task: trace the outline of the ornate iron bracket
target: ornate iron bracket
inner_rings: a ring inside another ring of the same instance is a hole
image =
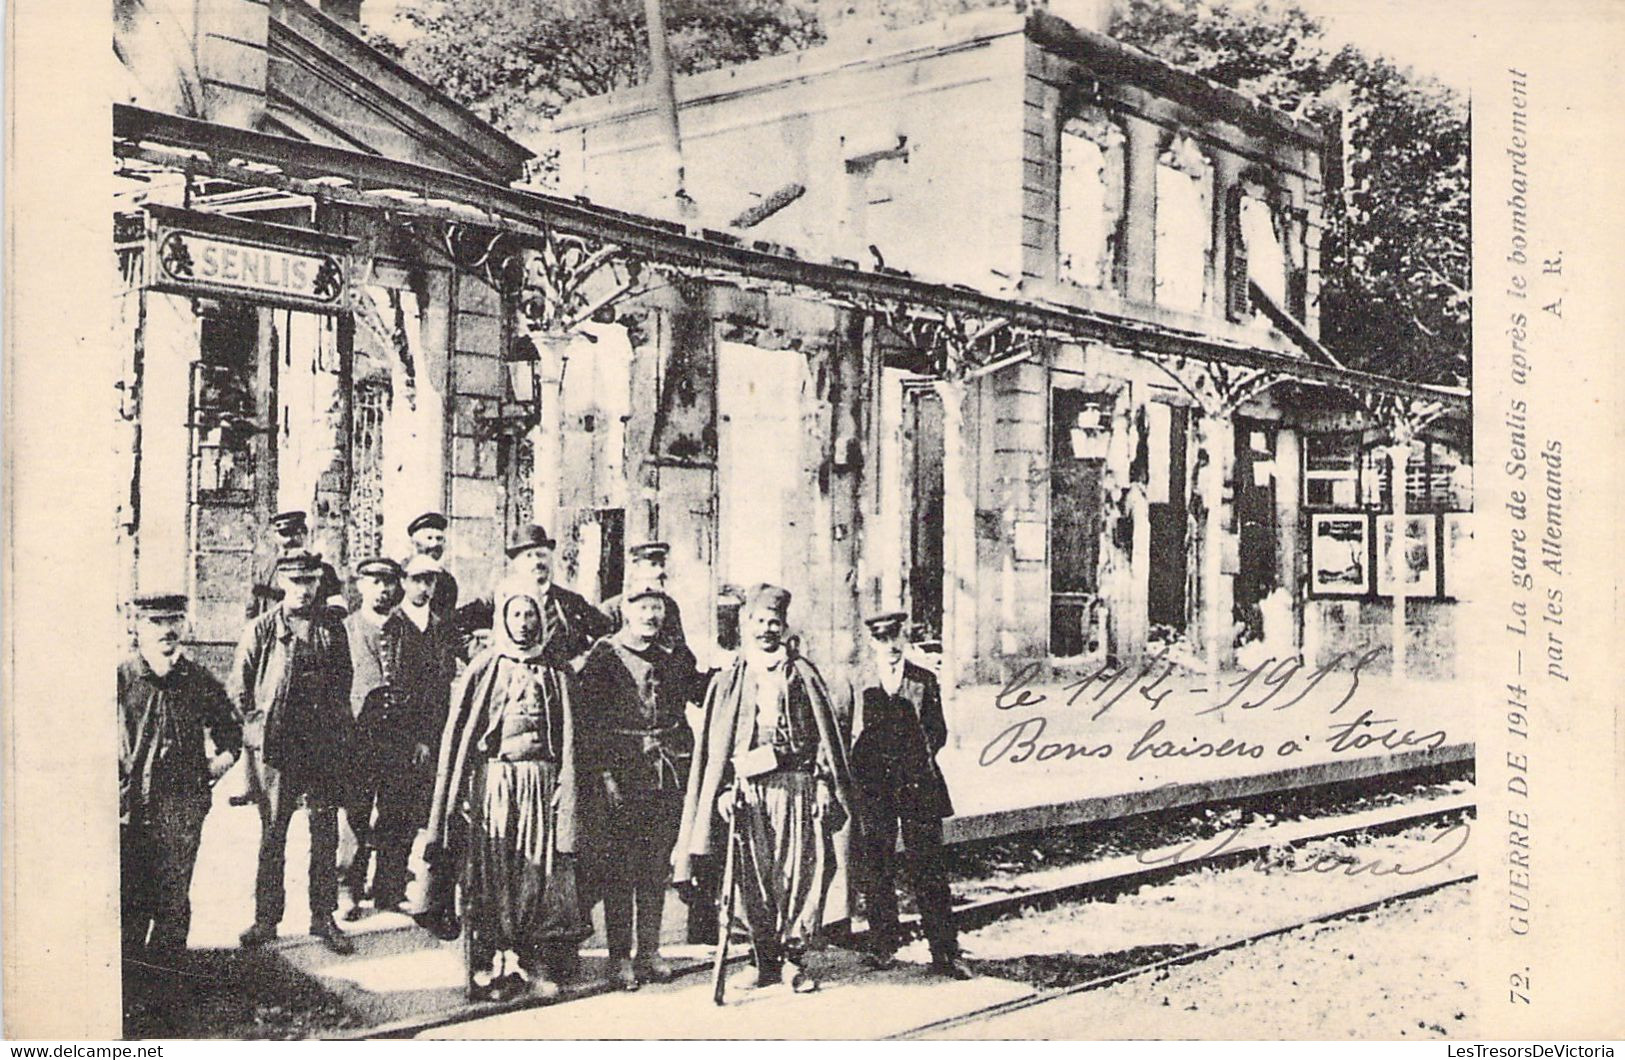
[[[1181,357],[1172,358],[1151,354],[1135,353],[1162,370],[1191,397],[1206,416],[1228,417],[1243,405],[1276,385],[1291,380],[1287,374],[1266,369],[1243,368],[1214,362],[1196,361]]]
[[[879,325],[889,331],[905,346],[919,354],[932,373],[945,381],[961,381],[1032,354],[1032,334],[1013,327],[1006,318],[972,316],[949,310],[938,311],[896,304],[882,304],[869,307]]]

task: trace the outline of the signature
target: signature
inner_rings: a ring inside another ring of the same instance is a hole
[[[1413,865],[1399,858],[1364,857],[1346,852],[1316,851],[1301,864],[1279,865],[1264,857],[1253,862],[1253,870],[1266,873],[1283,869],[1289,873],[1341,874],[1348,876],[1368,875],[1373,877],[1418,875],[1447,863],[1465,848],[1471,833],[1470,823],[1464,820],[1435,836],[1428,845],[1434,849],[1427,853],[1427,860]],[[1222,854],[1239,843],[1247,832],[1246,826],[1237,826],[1213,840],[1197,840],[1171,850],[1139,852],[1136,859],[1145,866],[1168,866],[1209,859]]]
[[[1104,663],[1063,686],[1065,706],[1072,707],[1087,700],[1096,706],[1089,720],[1098,720],[1131,693],[1136,693],[1156,711],[1173,695],[1200,696],[1228,690],[1229,695],[1195,712],[1198,716],[1234,707],[1245,711],[1272,705],[1273,710],[1284,710],[1299,703],[1335,675],[1343,678],[1341,696],[1328,712],[1335,714],[1353,698],[1359,686],[1362,670],[1388,649],[1372,648],[1363,653],[1343,652],[1320,666],[1310,667],[1301,657],[1269,658],[1215,688],[1204,687],[1180,688],[1167,683],[1178,667],[1165,648],[1137,665]],[[1044,665],[1036,661],[1013,674],[995,698],[995,709],[1006,710],[1036,706],[1049,701],[1049,694],[1030,687]],[[1334,690],[1339,686],[1335,682],[1326,687]]]

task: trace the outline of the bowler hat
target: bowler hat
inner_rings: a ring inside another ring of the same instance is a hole
[[[506,550],[507,557],[514,558],[527,551],[539,548],[554,549],[557,543],[542,526],[533,524],[520,530],[512,540]]]

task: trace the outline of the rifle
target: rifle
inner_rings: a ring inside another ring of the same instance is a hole
[[[736,781],[733,794],[726,851],[727,861],[724,870],[719,918],[719,934],[712,971],[712,989],[714,1005],[724,1005],[724,975],[735,907],[735,870],[737,826],[741,810],[741,788]]]

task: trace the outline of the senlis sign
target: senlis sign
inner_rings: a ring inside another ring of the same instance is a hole
[[[349,259],[341,250],[308,245],[315,234],[290,229],[284,239],[280,226],[258,225],[231,219],[165,210],[158,215],[153,244],[152,286],[185,293],[234,296],[330,312],[344,308]]]

